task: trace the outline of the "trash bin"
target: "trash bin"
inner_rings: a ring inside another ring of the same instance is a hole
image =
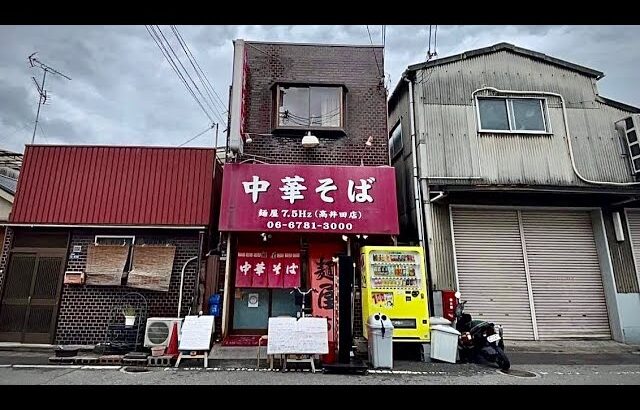
[[[393,325],[390,319],[385,314],[377,313],[370,316],[367,323],[368,335],[368,346],[369,360],[373,368],[387,368],[392,369],[393,365]]]
[[[430,358],[452,363],[456,363],[458,343],[460,333],[455,328],[444,325],[435,325],[431,327],[431,349]]]

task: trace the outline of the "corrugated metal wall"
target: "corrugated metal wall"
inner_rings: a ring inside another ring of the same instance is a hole
[[[439,290],[452,289],[456,289],[455,276],[455,269],[454,262],[450,220],[448,204],[441,205],[433,204],[429,207],[431,211],[432,241],[429,248],[431,253],[429,256],[432,268],[431,275],[432,284],[430,288]]]
[[[398,204],[398,213],[401,233],[399,239],[404,242],[417,240],[417,231],[415,211],[415,203],[413,189],[413,181],[412,177],[413,173],[411,156],[412,152],[409,110],[409,103],[408,86],[404,84],[404,88],[399,92],[390,108],[389,115],[389,132],[391,132],[399,120],[402,128],[403,151],[394,158],[391,158],[391,163],[396,170],[396,180]]]
[[[612,263],[617,292],[622,293],[638,293],[638,282],[635,269],[631,247],[631,240],[627,226],[628,222],[625,217],[624,212],[620,211],[622,224],[625,235],[625,240],[619,243],[616,239],[612,216],[613,211],[603,209],[603,218],[609,251]]]
[[[83,146],[27,146],[10,223],[51,224],[170,225],[205,226],[210,224],[214,173],[214,149]]]
[[[591,78],[555,66],[504,51],[418,71],[416,81],[416,123],[419,136],[426,141],[422,151],[421,176],[436,177],[484,177],[483,183],[549,185],[584,185],[576,177],[571,167],[564,128],[562,109],[558,98],[548,97],[549,114],[553,135],[547,136],[508,134],[477,134],[476,112],[471,95],[474,90],[486,86],[507,89],[557,92],[563,94],[567,107],[569,124],[577,167],[585,177],[598,180],[624,182],[632,181],[627,159],[622,153],[619,138],[613,123],[629,114],[596,101],[595,86]]]

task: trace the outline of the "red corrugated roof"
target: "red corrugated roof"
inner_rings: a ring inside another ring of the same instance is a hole
[[[212,212],[212,193],[214,182],[215,150],[198,148],[82,146],[49,146],[31,145],[26,147],[15,200],[9,223],[80,225],[146,225],[205,226],[210,224]]]

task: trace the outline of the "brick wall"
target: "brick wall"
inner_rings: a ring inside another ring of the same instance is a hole
[[[386,90],[379,80],[384,66],[381,47],[300,45],[286,44],[247,43],[246,48],[249,68],[247,106],[247,133],[272,133],[273,117],[275,103],[271,86],[275,81],[298,81],[302,83],[325,82],[343,84],[347,87],[345,109],[345,136],[319,137],[320,146],[307,150],[301,146],[301,136],[256,136],[251,144],[245,144],[244,153],[269,158],[261,160],[271,163],[329,164],[360,166],[362,158],[364,165],[388,165]],[[370,135],[374,143],[369,148],[365,144]]]
[[[246,42],[248,68],[248,83],[246,131],[250,133],[271,134],[275,124],[275,106],[274,93],[271,87],[276,81],[294,81],[302,83],[328,83],[343,84],[348,90],[345,95],[344,130],[346,135],[313,133],[320,139],[320,146],[310,149],[301,147],[301,138],[305,132],[287,132],[272,136],[252,136],[253,142],[244,146],[244,153],[268,163],[303,164],[360,165],[372,166],[389,165],[387,119],[386,90],[380,81],[384,65],[382,48],[362,46],[336,46],[254,43]],[[354,336],[362,336],[362,319],[359,283],[358,278],[354,316]],[[364,144],[371,135],[373,137],[372,146],[368,147]],[[224,274],[220,275],[220,287],[224,287]]]
[[[4,280],[5,275],[7,266],[9,251],[11,247],[12,242],[14,233],[12,228],[6,226],[5,230],[5,234],[0,237],[3,241],[2,246],[0,257],[0,295],[2,295]]]
[[[136,235],[136,243],[169,243],[176,246],[176,253],[168,292],[149,291],[121,286],[92,286],[64,285],[60,306],[55,341],[59,344],[95,344],[104,341],[105,334],[112,308],[121,296],[128,292],[140,292],[148,301],[148,317],[176,317],[179,294],[180,276],[183,264],[190,258],[198,254],[199,240],[198,232],[166,231],[146,231],[119,233],[89,230],[72,231],[70,253],[75,245],[83,246],[79,259],[68,259],[67,271],[83,271],[86,264],[87,245],[93,242],[95,234],[119,234]],[[181,314],[187,315],[197,278],[196,262],[191,262],[185,271]]]

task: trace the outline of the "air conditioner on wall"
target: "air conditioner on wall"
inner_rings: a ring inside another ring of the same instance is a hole
[[[146,325],[144,346],[147,347],[164,346],[168,346],[170,341],[171,333],[175,323],[177,323],[178,337],[180,336],[180,331],[183,320],[184,319],[178,318],[154,317],[147,319]]]
[[[627,152],[629,155],[630,165],[634,175],[640,174],[640,114],[634,114],[616,122],[615,126],[622,138],[626,142]]]

